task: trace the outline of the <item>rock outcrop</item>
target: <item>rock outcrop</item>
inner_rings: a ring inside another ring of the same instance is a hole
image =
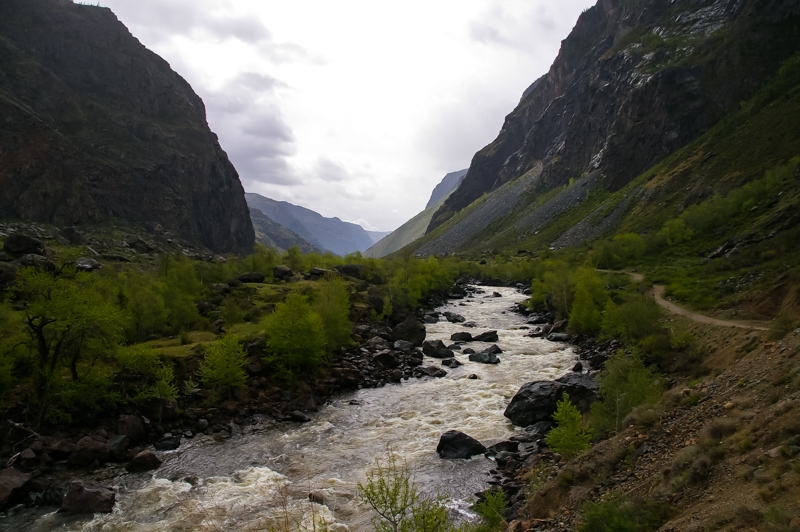
[[[206,121],[204,104],[185,80],[172,70],[167,62],[143,46],[107,8],[56,0],[6,0],[0,4],[0,159],[0,217],[70,226],[78,224],[100,225],[113,222],[136,227],[158,224],[186,241],[219,252],[249,252],[254,243],[253,229],[239,176]]]

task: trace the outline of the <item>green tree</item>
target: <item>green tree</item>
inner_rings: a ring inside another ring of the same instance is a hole
[[[318,314],[322,320],[326,341],[326,349],[330,352],[340,347],[352,344],[350,336],[352,331],[352,323],[349,318],[350,308],[349,294],[345,281],[338,275],[329,273],[317,283],[312,310]]]
[[[591,333],[599,331],[601,327],[601,314],[597,306],[605,303],[607,296],[601,279],[593,269],[579,268],[574,275],[576,287],[570,314],[569,325],[572,329],[580,332]]]
[[[581,452],[589,449],[592,435],[592,429],[583,426],[582,417],[579,411],[571,402],[566,392],[557,404],[557,409],[553,416],[556,426],[546,436],[545,440],[550,449],[562,455],[565,459],[570,459],[576,456]]]
[[[216,389],[232,389],[244,385],[246,381],[246,373],[244,368],[246,361],[246,352],[235,335],[228,333],[222,338],[206,346],[204,359],[198,371],[199,380]]]
[[[286,252],[284,256],[284,261],[287,266],[294,271],[303,271],[305,266],[305,259],[301,250],[297,245],[292,245]]]
[[[303,295],[293,292],[288,295],[285,301],[277,304],[275,312],[266,318],[265,329],[267,336],[267,343],[271,353],[267,360],[289,370],[301,369],[310,370],[316,369],[324,361],[325,339],[323,320],[311,307]]]

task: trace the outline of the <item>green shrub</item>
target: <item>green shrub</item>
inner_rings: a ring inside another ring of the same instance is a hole
[[[583,522],[579,528],[581,532],[646,532],[657,530],[673,513],[671,508],[667,505],[650,500],[642,501],[629,499],[619,495],[615,495],[602,502],[586,501],[581,507]]]
[[[601,399],[592,405],[590,417],[591,425],[601,432],[620,431],[623,427],[623,420],[630,414],[634,407],[658,401],[662,392],[662,387],[654,371],[646,367],[638,355],[627,355],[620,350],[606,362],[605,369],[598,379]]]
[[[325,337],[326,348],[329,352],[335,349],[352,344],[350,336],[352,331],[352,323],[349,318],[350,305],[348,289],[346,283],[340,276],[330,273],[317,283],[312,310],[318,314],[322,321]]]
[[[485,497],[483,501],[474,506],[476,513],[482,517],[485,523],[477,529],[488,532],[501,531],[506,530],[507,523],[503,516],[507,504],[505,491],[501,489],[495,489],[485,493]]]
[[[566,392],[557,404],[557,409],[553,416],[556,426],[548,434],[545,439],[549,448],[568,459],[572,458],[584,451],[589,449],[592,435],[592,429],[583,426],[582,417],[579,411],[571,402]]]
[[[215,389],[222,389],[226,388],[230,391],[234,387],[244,386],[246,379],[246,373],[244,369],[246,361],[246,354],[244,348],[239,342],[236,336],[230,333],[221,339],[206,346],[204,359],[198,371],[198,375],[201,381]]]
[[[275,312],[267,317],[265,327],[268,347],[271,352],[265,359],[269,362],[290,371],[297,370],[313,370],[317,368],[324,362],[325,342],[324,325],[321,317],[312,310],[305,297],[299,293],[293,292],[287,296],[285,301],[277,304]]]

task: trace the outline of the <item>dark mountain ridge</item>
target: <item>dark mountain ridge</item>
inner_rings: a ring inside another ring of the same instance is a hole
[[[468,169],[465,169],[453,172],[449,172],[433,190],[429,199],[424,209],[427,209],[458,187],[461,183],[466,174]]]
[[[427,232],[431,232],[484,194],[522,177],[537,182],[525,192],[553,190],[585,175],[607,190],[618,190],[637,175],[704,132],[743,101],[799,47],[798,2],[771,0],[602,0],[582,14],[547,74],[529,86],[516,109],[507,116],[498,138],[475,155],[463,182],[433,217]]]
[[[254,242],[254,233],[239,176],[206,123],[204,103],[166,61],[145,48],[108,9],[58,0],[4,0],[0,5],[0,115],[4,116],[0,132],[0,214],[3,218],[46,222],[58,225],[97,224],[119,221],[141,226],[156,224],[188,241],[218,252],[249,252]]]

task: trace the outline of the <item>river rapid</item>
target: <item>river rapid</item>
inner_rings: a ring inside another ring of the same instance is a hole
[[[205,434],[183,442],[179,450],[163,453],[164,465],[150,473],[128,474],[122,469],[109,470],[103,483],[118,488],[117,504],[112,514],[70,518],[54,513],[39,516],[18,530],[132,531],[255,530],[313,529],[313,521],[325,519],[329,530],[372,531],[369,511],[357,498],[357,483],[364,481],[366,472],[391,451],[407,464],[421,490],[445,495],[453,512],[468,516],[467,508],[475,493],[487,488],[487,475],[494,463],[481,455],[468,460],[442,460],[434,453],[441,433],[458,429],[487,444],[509,438],[516,430],[502,414],[510,399],[525,381],[557,378],[572,368],[577,357],[568,346],[526,336],[525,318],[511,311],[513,304],[526,298],[513,288],[479,287],[477,293],[463,300],[454,300],[437,310],[454,312],[477,324],[476,329],[443,321],[427,325],[427,339],[441,339],[449,346],[451,333],[469,330],[473,335],[492,329],[499,331],[500,365],[475,364],[457,350],[456,357],[465,365],[448,371],[446,378],[411,379],[373,389],[364,389],[336,398],[313,415],[312,422],[301,424],[267,422],[247,427],[222,442]],[[325,505],[308,502],[310,491],[323,498]],[[473,342],[464,346],[479,351],[492,345]],[[425,357],[425,365],[440,365],[441,361]]]

